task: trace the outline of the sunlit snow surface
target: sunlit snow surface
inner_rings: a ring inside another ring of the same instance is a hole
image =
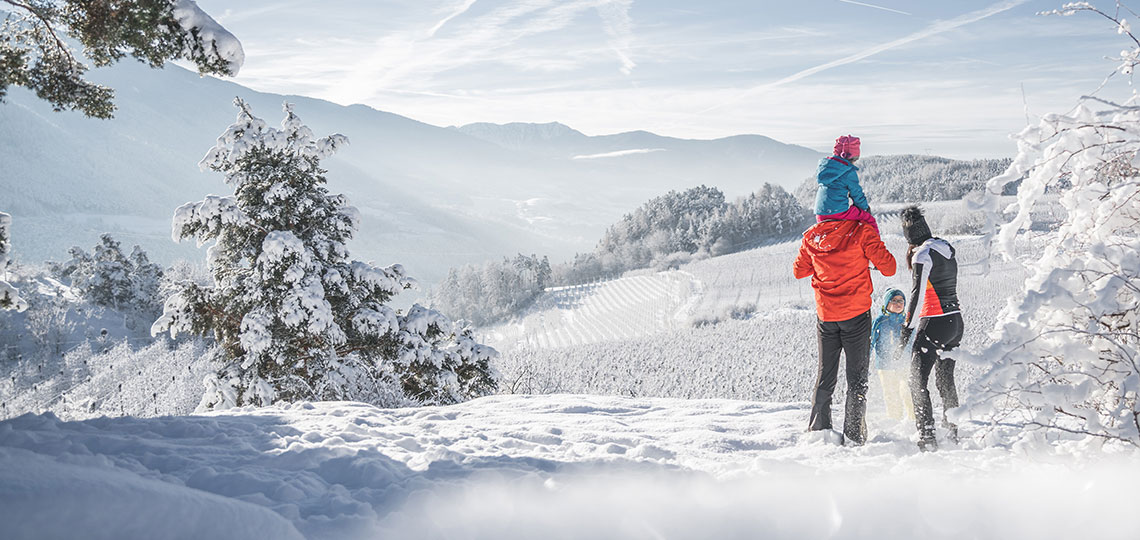
[[[182,417],[97,419],[74,423],[31,414],[0,423],[0,538],[802,538],[1139,538],[1140,524],[1135,515],[1135,487],[1140,481],[1140,461],[1090,447],[1051,446],[1050,453],[1030,447],[968,449],[946,444],[939,453],[918,454],[906,425],[873,418],[868,445],[856,448],[838,446],[822,437],[804,435],[808,405],[719,400],[636,399],[598,396],[495,396],[452,407],[386,410],[355,403],[318,403]]]

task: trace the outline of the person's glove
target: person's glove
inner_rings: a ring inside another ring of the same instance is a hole
[[[911,335],[913,330],[908,327],[904,327],[901,332],[899,347],[901,349],[905,349],[910,340]]]

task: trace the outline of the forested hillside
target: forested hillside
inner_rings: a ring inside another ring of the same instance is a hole
[[[869,156],[858,162],[860,182],[873,209],[875,202],[924,202],[961,199],[969,193],[983,190],[988,180],[1003,173],[1010,163],[1010,159],[955,160],[936,156],[912,155]],[[796,198],[807,208],[813,208],[816,194],[816,182],[814,176],[804,180],[795,193]],[[1010,195],[1016,192],[1016,185],[1007,186],[1004,194]]]

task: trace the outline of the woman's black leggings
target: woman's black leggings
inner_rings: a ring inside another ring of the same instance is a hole
[[[934,425],[931,398],[927,387],[931,371],[935,368],[936,385],[943,402],[943,425],[950,425],[946,418],[945,410],[959,406],[957,391],[954,380],[955,361],[949,358],[943,358],[941,352],[953,350],[960,344],[964,329],[961,313],[921,319],[914,345],[909,383],[912,395],[917,427],[921,434],[933,433]]]

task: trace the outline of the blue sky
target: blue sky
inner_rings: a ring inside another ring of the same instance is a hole
[[[1022,129],[1029,117],[1070,109],[1079,96],[1095,90],[1116,65],[1106,58],[1129,46],[1109,22],[1085,13],[1074,17],[1040,16],[1036,13],[1060,7],[1063,2],[1038,0],[956,1],[842,0],[757,1],[591,0],[356,0],[300,2],[197,0],[243,41],[247,63],[235,81],[258,90],[307,95],[345,104],[362,103],[436,125],[558,121],[592,135],[643,129],[670,136],[704,139],[752,132],[824,150],[837,134],[860,134],[865,154],[930,153],[960,158],[1010,156],[1016,151],[1007,134]],[[1107,90],[1112,98],[1128,91],[1124,82]]]

